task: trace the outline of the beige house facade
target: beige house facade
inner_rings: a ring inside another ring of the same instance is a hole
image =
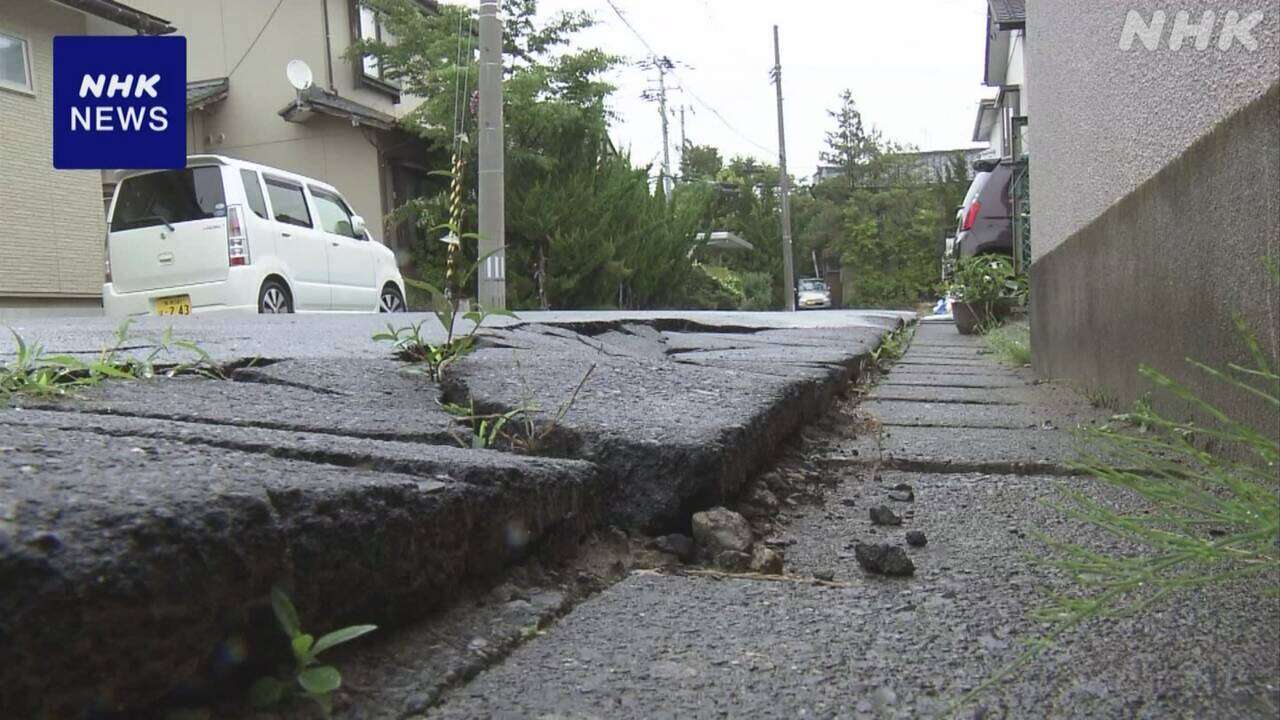
[[[372,58],[346,58],[346,51],[357,38],[387,38],[373,13],[355,0],[129,0],[128,7],[109,0],[5,0],[0,10],[0,32],[32,37],[37,93],[26,94],[0,88],[0,212],[7,218],[31,216],[21,237],[0,236],[0,308],[25,302],[47,310],[61,303],[99,305],[103,266],[104,204],[119,177],[115,172],[52,171],[51,164],[51,36],[58,34],[120,35],[141,31],[112,12],[89,13],[71,6],[109,7],[158,21],[187,39],[187,154],[217,154],[239,158],[320,179],[338,188],[358,213],[367,219],[370,235],[395,249],[403,264],[409,257],[410,228],[386,228],[382,218],[423,186],[428,176],[427,146],[396,125],[419,101],[400,92]],[[297,59],[311,69],[314,85],[303,93],[296,90],[286,77],[286,66]],[[418,0],[424,12],[435,11],[434,0]],[[21,154],[20,166],[9,159],[15,153]]]
[[[382,78],[381,70],[373,58],[346,58],[346,52],[357,38],[387,38],[372,11],[351,0],[131,0],[138,9],[164,15],[188,41],[188,152],[227,155],[318,178],[337,187],[360,215],[368,220],[370,235],[395,249],[403,262],[408,261],[408,234],[385,226],[381,219],[419,188],[429,171],[424,157],[429,148],[397,127],[397,121],[418,106],[419,100],[402,94],[394,83]],[[286,66],[295,59],[306,63],[312,72],[314,87],[301,94],[287,81]],[[435,0],[418,0],[424,12],[434,12]],[[108,192],[115,179],[108,173],[103,180]]]
[[[59,35],[83,35],[109,28],[113,34],[165,34],[174,30],[162,19],[110,0],[89,0],[58,2],[51,0],[5,0],[0,3],[0,217],[4,217],[4,232],[0,232],[0,317],[38,312],[79,314],[99,309],[104,269],[103,251],[106,228],[102,210],[100,173],[94,171],[59,171],[52,167],[53,102],[52,97],[52,37]]]

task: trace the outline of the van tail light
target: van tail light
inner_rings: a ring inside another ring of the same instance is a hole
[[[227,208],[227,237],[229,266],[244,266],[250,264],[250,259],[242,209],[240,205],[232,205]]]
[[[962,231],[966,231],[971,230],[975,223],[978,215],[981,209],[981,203],[975,200],[971,204],[966,214],[962,227]]]
[[[109,232],[104,237],[104,284],[108,284],[112,283],[112,273],[110,255],[110,237]]]

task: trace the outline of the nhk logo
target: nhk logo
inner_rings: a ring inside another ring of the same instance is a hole
[[[1265,18],[1263,10],[1244,14],[1234,9],[1219,13],[1212,10],[1205,10],[1197,15],[1183,9],[1171,14],[1163,10],[1155,10],[1148,19],[1136,10],[1129,10],[1121,33],[1119,46],[1121,50],[1131,51],[1138,43],[1148,51],[1157,51],[1165,40],[1168,50],[1179,51],[1185,46],[1193,47],[1198,51],[1208,50],[1212,44],[1225,53],[1238,44],[1249,51],[1257,51],[1258,43],[1252,32]]]
[[[186,42],[184,37],[62,36],[54,38],[54,167],[61,169],[124,169],[179,168],[186,165],[185,117],[186,69]]]

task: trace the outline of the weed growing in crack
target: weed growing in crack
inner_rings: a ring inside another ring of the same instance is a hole
[[[1111,408],[1115,408],[1118,402],[1113,392],[1104,386],[1099,386],[1085,387],[1082,392],[1091,407],[1099,409]]]
[[[372,336],[374,341],[391,343],[398,359],[421,365],[432,381],[439,382],[445,371],[451,364],[474,350],[478,331],[488,318],[503,316],[518,319],[513,312],[503,309],[489,309],[481,307],[465,312],[461,311],[461,287],[465,286],[488,256],[482,256],[459,277],[455,268],[462,238],[479,238],[473,234],[459,236],[450,225],[440,226],[451,230],[446,242],[450,243],[448,272],[445,291],[420,280],[405,278],[405,284],[426,292],[431,298],[433,314],[445,333],[444,343],[432,343],[423,332],[424,321],[397,328],[389,323],[385,332],[377,332]],[[457,321],[461,319],[472,324],[468,332],[458,333]]]
[[[468,438],[458,434],[453,434],[454,439],[464,448],[477,449],[489,449],[498,446],[505,437],[504,432],[506,425],[523,411],[518,409],[496,414],[480,414],[476,412],[473,399],[467,406],[454,403],[443,403],[442,408],[460,422],[466,422],[472,431]]]
[[[520,432],[513,434],[513,446],[527,453],[536,454],[544,451],[548,442],[559,427],[564,418],[575,403],[582,389],[598,366],[593,363],[584,374],[572,392],[559,406],[549,422],[539,426],[536,419],[541,410],[534,402],[527,377],[517,362],[517,369],[520,375],[522,387],[522,394],[518,426]]]
[[[132,339],[129,332],[133,320],[127,319],[116,328],[113,345],[105,347],[96,358],[86,361],[69,355],[46,353],[42,344],[27,341],[18,333],[10,328],[16,344],[16,352],[13,360],[0,365],[0,397],[8,397],[16,394],[40,397],[64,396],[70,394],[77,388],[95,386],[109,379],[133,380],[148,379],[157,375],[201,374],[212,377],[222,377],[221,370],[208,353],[193,341],[173,338],[172,326],[165,330],[159,339],[151,341],[145,354],[126,356],[121,352]]]
[[[531,454],[538,454],[546,450],[547,445],[568,412],[576,402],[581,390],[598,366],[593,364],[584,375],[566,400],[562,402],[548,422],[539,423],[543,411],[534,401],[525,375],[521,371],[522,393],[520,404],[514,409],[499,413],[477,413],[472,399],[467,406],[451,402],[442,404],[443,409],[459,421],[467,424],[471,431],[471,436],[453,435],[462,448],[479,449],[491,449],[497,447],[506,447],[516,451]]]
[[[915,325],[905,325],[897,329],[889,332],[883,337],[880,345],[871,351],[870,355],[874,366],[878,370],[885,370],[893,362],[901,358],[907,350],[914,335]]]
[[[375,625],[354,625],[330,632],[317,639],[302,631],[296,610],[286,593],[278,587],[271,591],[271,604],[277,621],[290,640],[293,656],[293,666],[281,671],[281,677],[267,676],[255,682],[249,691],[249,701],[255,708],[270,708],[298,699],[310,700],[320,708],[326,718],[330,715],[332,708],[332,693],[341,686],[341,675],[335,667],[319,664],[318,655],[333,647],[353,640],[377,629]]]
[[[994,328],[984,333],[984,342],[988,350],[1004,363],[1016,367],[1023,367],[1029,365],[1032,360],[1029,326],[1023,323],[1016,323]]]

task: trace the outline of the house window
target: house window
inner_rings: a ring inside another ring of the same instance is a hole
[[[34,94],[31,70],[29,46],[25,39],[0,31],[0,88]]]
[[[358,17],[360,38],[363,40],[376,41],[381,41],[381,27],[373,9],[360,4]],[[382,78],[379,60],[375,57],[367,55],[362,58],[362,68],[365,75],[378,79]]]
[[[1015,120],[1021,116],[1020,89],[1007,89],[1003,94],[1003,102],[1001,110],[1002,131],[1002,157],[1011,158],[1016,156],[1015,144],[1014,140],[1019,131]]]
[[[393,39],[381,22],[377,12],[361,3],[360,0],[351,0],[352,24],[353,36],[362,40],[390,43]],[[365,55],[359,59],[357,67],[357,79],[376,88],[398,95],[399,89],[398,83],[386,77],[384,70],[378,58],[370,55]]]

